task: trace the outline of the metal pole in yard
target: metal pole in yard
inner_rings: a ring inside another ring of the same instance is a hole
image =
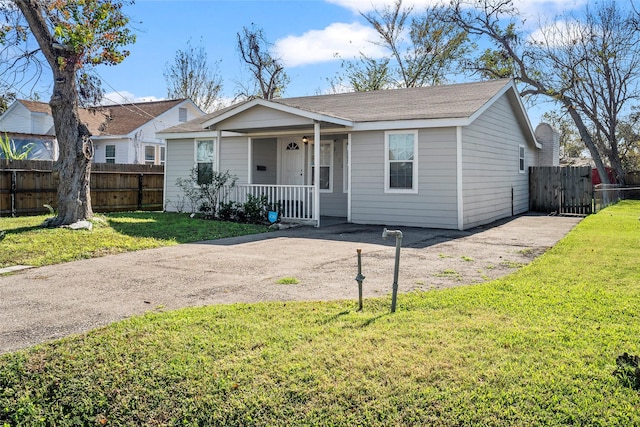
[[[395,257],[394,276],[394,280],[392,290],[392,296],[391,313],[394,313],[396,309],[397,294],[398,288],[399,264],[401,243],[402,242],[403,234],[400,230],[387,230],[385,227],[382,234],[382,236],[385,241],[388,236],[396,236],[396,252]]]
[[[358,273],[355,279],[358,283],[359,299],[358,311],[363,311],[363,285],[362,283],[365,278],[362,274],[362,270],[361,255],[362,250],[359,248],[357,250]]]

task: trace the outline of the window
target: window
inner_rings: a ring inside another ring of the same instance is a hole
[[[522,144],[519,147],[519,173],[524,173],[525,171],[525,148]]]
[[[214,140],[196,140],[196,157],[197,179],[198,185],[205,184],[209,184],[213,182],[213,176],[215,160],[215,147]]]
[[[320,177],[319,186],[320,190],[324,192],[333,192],[333,141],[320,141],[320,160],[318,165],[320,169],[319,173]],[[313,150],[311,155],[312,163],[311,174],[312,172],[312,185],[315,185],[314,177],[315,179],[315,150]]]
[[[116,151],[116,146],[114,145],[106,145],[105,148],[105,162],[108,163],[115,163]]]
[[[148,145],[146,146],[145,147],[145,164],[149,164],[151,165],[155,164],[155,146]]]
[[[385,192],[402,192],[417,193],[417,172],[418,168],[417,161],[417,151],[418,131],[390,131],[385,133]]]
[[[186,122],[187,120],[187,109],[185,108],[179,108],[178,110],[179,118],[179,122]]]
[[[162,146],[160,148],[160,164],[163,165],[165,164],[165,157],[166,147]]]

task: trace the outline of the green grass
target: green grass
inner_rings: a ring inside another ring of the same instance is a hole
[[[298,284],[299,282],[299,280],[297,278],[293,277],[284,277],[279,279],[275,282],[278,284]]]
[[[0,230],[4,230],[5,236],[0,243],[0,268],[16,265],[42,266],[112,254],[190,242],[223,238],[268,231],[266,227],[262,226],[205,220],[190,217],[186,214],[154,212],[127,212],[96,216],[93,230],[71,230],[62,228],[46,229],[40,227],[46,216],[10,218],[6,217],[0,218]]]
[[[622,202],[585,219],[555,247],[529,265],[500,280],[469,286],[399,295],[397,313],[389,314],[389,298],[365,300],[364,312],[357,312],[357,301],[329,302],[242,304],[194,308],[135,317],[95,331],[0,357],[0,426],[73,425],[207,425],[242,426],[318,425],[551,426],[565,425],[616,426],[640,425],[640,394],[614,375],[616,357],[624,352],[640,355],[640,227],[638,202]]]

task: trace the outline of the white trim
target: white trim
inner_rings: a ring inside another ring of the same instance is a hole
[[[362,122],[354,124],[351,130],[357,131],[394,130],[432,128],[446,127],[465,126],[470,124],[468,118],[463,117],[461,118],[432,119],[403,120],[391,121]]]
[[[391,131],[385,131],[384,136],[384,193],[407,194],[418,194],[418,157],[419,133],[417,129],[413,130]],[[389,135],[398,135],[399,134],[404,135],[409,134],[413,134],[413,159],[411,160],[412,164],[412,188],[408,189],[401,189],[391,188],[389,184],[390,177],[389,168],[390,163],[389,154]]]
[[[215,171],[220,171],[220,156],[222,141],[222,133],[221,131],[217,131],[216,140],[215,138],[214,145],[214,150],[215,154],[214,165]]]
[[[314,202],[313,206],[314,210],[314,218],[317,222],[316,223],[316,227],[320,227],[320,202],[319,179],[319,168],[316,167],[314,170]],[[320,141],[320,123],[315,121],[314,126],[314,141]],[[314,144],[314,150],[315,158],[318,159],[320,158],[320,144]]]
[[[463,167],[462,160],[463,162],[462,143],[462,127],[458,126],[456,129],[456,174],[457,212],[457,225],[459,230],[463,230],[464,226],[464,212],[463,181]]]
[[[214,138],[218,135],[217,131],[205,130],[201,131],[192,131],[176,132],[166,133],[161,131],[156,133],[156,138],[161,139],[170,139],[168,140],[185,139],[199,138],[201,139]],[[235,132],[222,131],[222,137],[244,136],[246,134]],[[105,138],[103,137],[92,137],[92,139],[101,138]]]
[[[348,133],[347,147],[348,157],[348,182],[347,205],[347,222],[351,223],[352,221],[352,171],[352,134]]]
[[[202,141],[202,142],[207,141],[212,141],[213,145],[214,162],[212,163],[213,167],[213,171],[215,172],[219,171],[218,167],[219,161],[217,157],[219,152],[217,146],[219,146],[218,141],[214,138],[199,138],[194,140],[194,166],[197,170],[198,166],[198,143]]]
[[[248,169],[247,180],[248,184],[253,184],[253,142],[251,137],[247,137],[248,147]]]
[[[518,171],[520,174],[524,174],[526,170],[526,149],[524,145],[520,144],[519,143],[518,150]],[[521,165],[522,163],[522,168],[520,167]]]
[[[322,145],[329,145],[330,149],[330,161],[329,165],[322,165],[319,161],[317,167],[329,166],[329,188],[326,189],[320,188],[320,193],[333,193],[334,185],[333,187],[334,179],[334,171],[335,173],[334,164],[334,149],[335,145],[334,140],[320,140],[320,146],[322,149]],[[315,148],[313,154],[309,160],[309,167],[312,171],[316,167]],[[315,177],[315,173],[312,173],[313,177]]]

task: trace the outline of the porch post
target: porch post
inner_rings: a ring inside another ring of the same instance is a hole
[[[222,135],[222,131],[221,129],[217,129],[216,135],[215,154],[215,167],[216,171],[220,172],[220,154],[221,148],[220,150]]]
[[[316,227],[320,227],[320,194],[319,190],[320,176],[320,170],[319,166],[320,162],[320,124],[316,121],[314,124],[314,200],[313,204],[314,212],[314,217],[316,220]]]
[[[463,192],[463,183],[462,154],[462,129],[459,125],[456,128],[456,138],[457,142],[456,147],[457,157],[456,161],[457,165],[456,172],[457,189],[456,187],[457,199],[457,225],[459,230],[464,230],[464,209],[463,205],[464,201]]]
[[[248,136],[248,168],[247,183],[249,184],[253,184],[253,174],[252,161],[253,155],[252,142],[252,138]]]
[[[349,133],[347,143],[347,156],[348,160],[346,165],[348,174],[347,175],[347,222],[350,223],[352,222],[352,190],[351,192],[352,184],[352,176],[351,172],[352,168],[352,135],[353,134]]]

